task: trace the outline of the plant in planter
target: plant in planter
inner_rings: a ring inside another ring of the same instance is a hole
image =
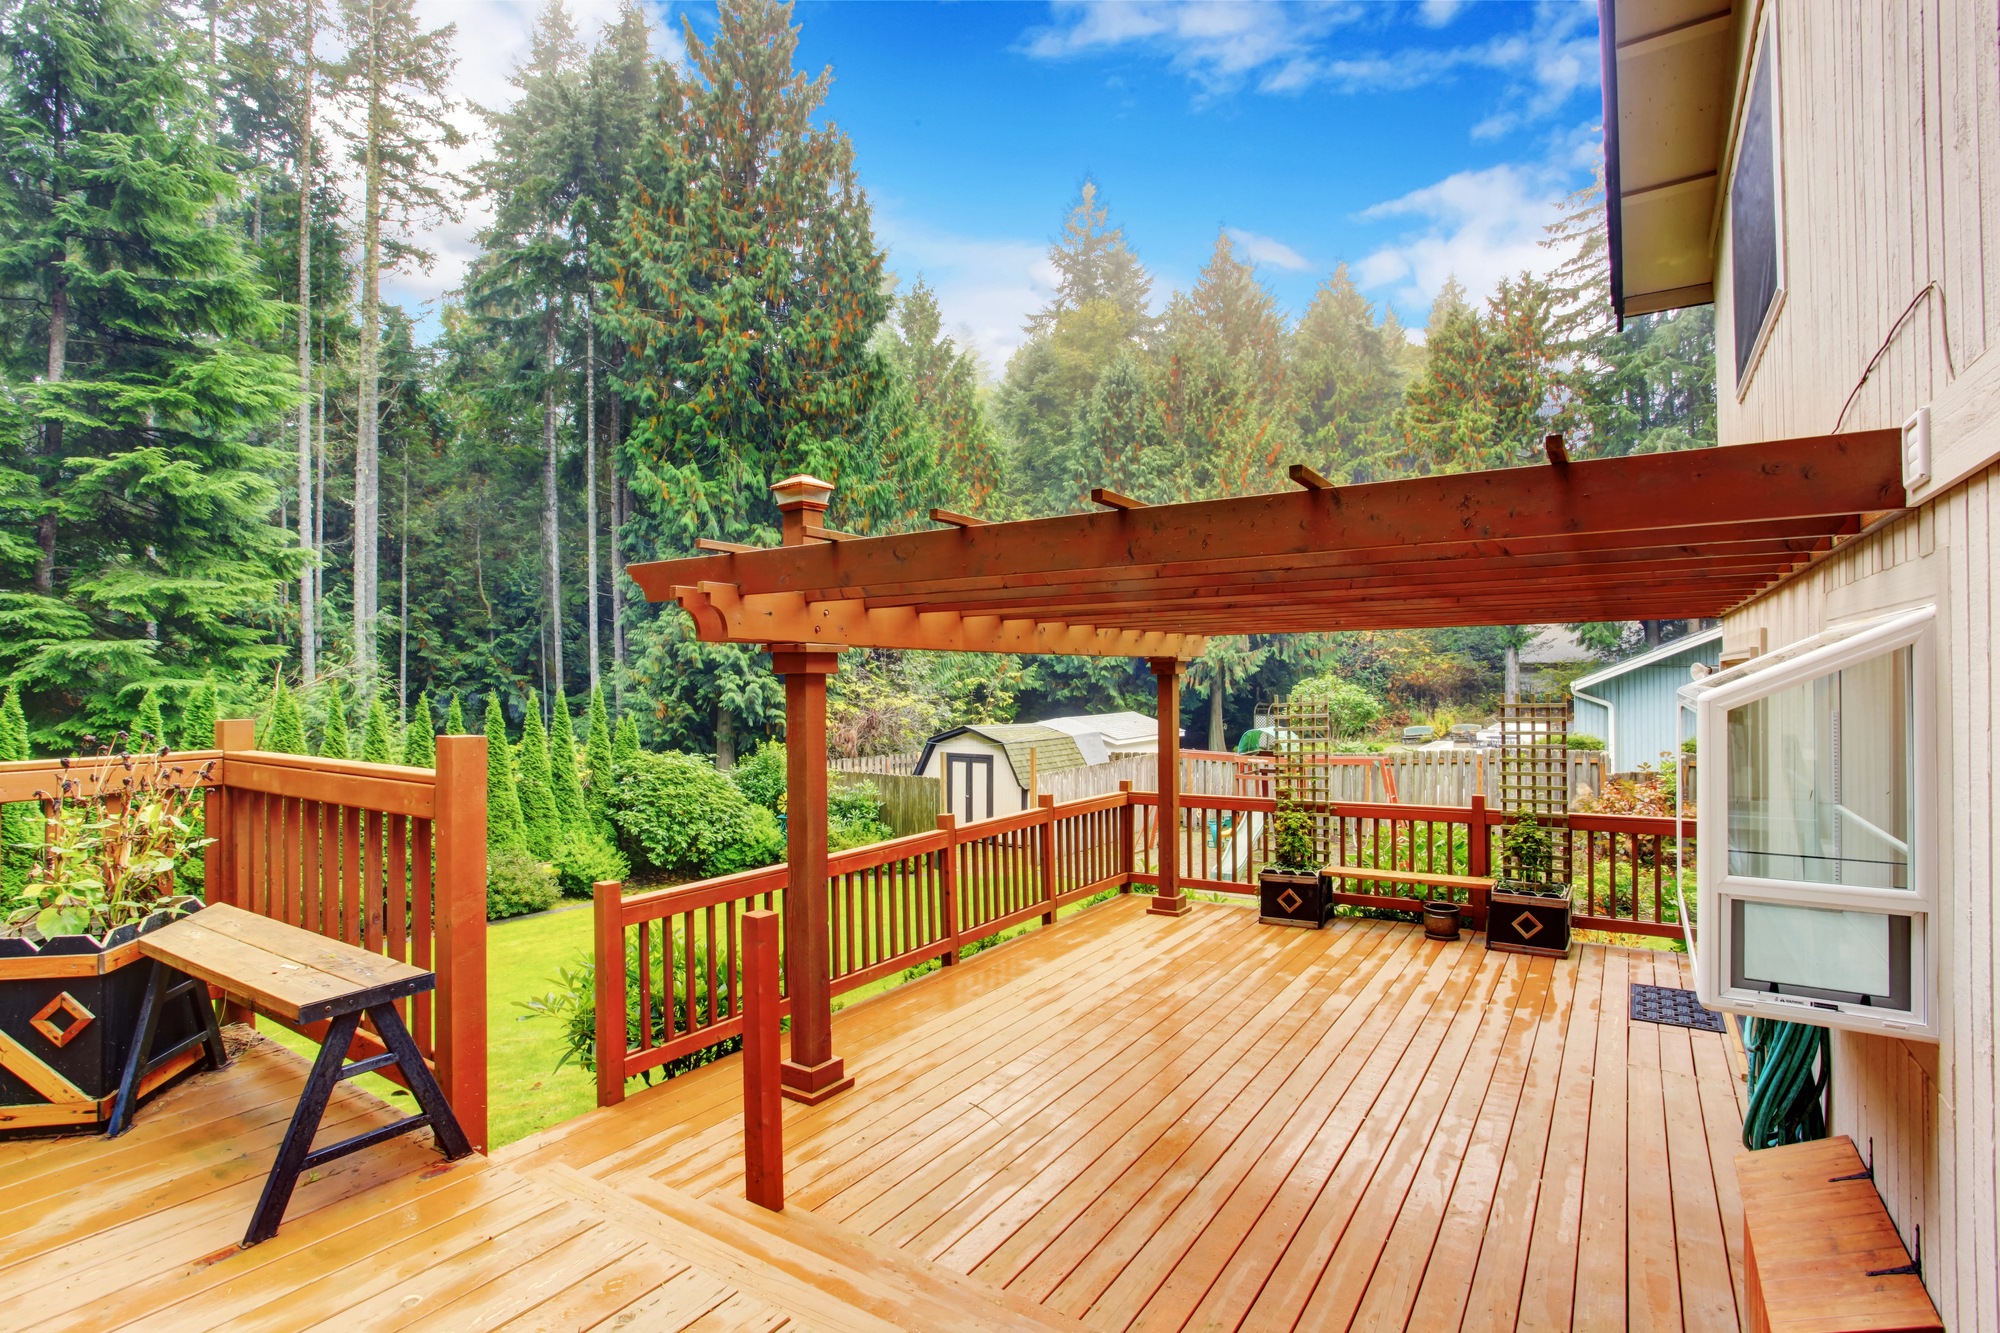
[[[0,1131],[86,1129],[105,1119],[136,1030],[149,968],[132,943],[142,934],[202,905],[176,891],[177,876],[188,857],[212,841],[197,835],[191,819],[211,765],[192,771],[170,762],[168,750],[130,754],[123,733],[88,759],[63,759],[55,792],[36,791],[42,814],[42,840],[18,845],[36,858],[18,895],[0,906],[0,1031],[8,1039],[0,1066]],[[158,1045],[163,1047],[195,1032],[192,1015],[175,1006],[162,1016]],[[158,1082],[180,1071],[172,1066],[160,1071]],[[189,1051],[183,1069],[201,1056]]]
[[[1488,902],[1488,947],[1495,950],[1559,957],[1567,955],[1570,941],[1571,901],[1569,887],[1558,875],[1556,837],[1567,830],[1554,830],[1525,813],[1503,829],[1501,836],[1502,866],[1506,873],[1496,880]]]
[[[1287,789],[1280,791],[1274,821],[1273,861],[1259,875],[1261,922],[1321,929],[1330,914],[1330,884],[1322,874],[1310,816],[1294,804]]]

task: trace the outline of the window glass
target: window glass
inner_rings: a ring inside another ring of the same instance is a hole
[[[1772,67],[1774,52],[1767,41],[1754,71],[1730,195],[1733,306],[1736,373],[1739,386],[1751,367],[1752,357],[1779,290],[1779,248]]]
[[[1904,648],[1728,711],[1728,845],[1730,874],[1847,887],[1911,889],[1909,841],[1913,820],[1912,649]]]
[[[1741,980],[1754,980],[1788,987],[1886,996],[1893,990],[1890,917],[1875,913],[1833,910],[1760,902],[1743,903]]]

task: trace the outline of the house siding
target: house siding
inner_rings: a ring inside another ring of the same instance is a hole
[[[1970,376],[1990,377],[2000,320],[2000,42],[1993,0],[1769,0],[1744,12],[1773,17],[1779,50],[1786,301],[1740,403],[1733,380],[1726,206],[1716,268],[1720,442],[1728,444],[1895,426]],[[1856,540],[1725,618],[1728,641],[1779,647],[1860,616],[1934,602],[1939,611],[1937,825],[1943,1038],[1939,1044],[1835,1033],[1832,1126],[1874,1155],[1875,1181],[1907,1242],[1921,1225],[1924,1278],[1950,1329],[2000,1330],[2000,1224],[1996,1223],[2000,1097],[1997,1093],[1993,808],[1994,661],[2000,650],[1993,617],[2000,476],[1985,466],[1871,535]],[[1974,413],[1959,452],[1980,461],[2000,453],[2000,415]],[[1739,55],[1747,58],[1756,21],[1741,25]],[[1891,328],[1915,299],[1918,306],[1892,339]]]

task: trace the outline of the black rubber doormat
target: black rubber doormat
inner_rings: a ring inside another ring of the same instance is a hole
[[[1725,1026],[1721,1015],[1706,1009],[1698,1002],[1695,991],[1635,984],[1630,987],[1630,1017],[1635,1020],[1716,1032],[1725,1032]]]

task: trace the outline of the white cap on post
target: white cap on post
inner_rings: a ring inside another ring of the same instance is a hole
[[[770,488],[781,511],[788,511],[794,508],[811,508],[823,511],[828,507],[834,488],[833,484],[805,474],[799,474],[773,484]]]

